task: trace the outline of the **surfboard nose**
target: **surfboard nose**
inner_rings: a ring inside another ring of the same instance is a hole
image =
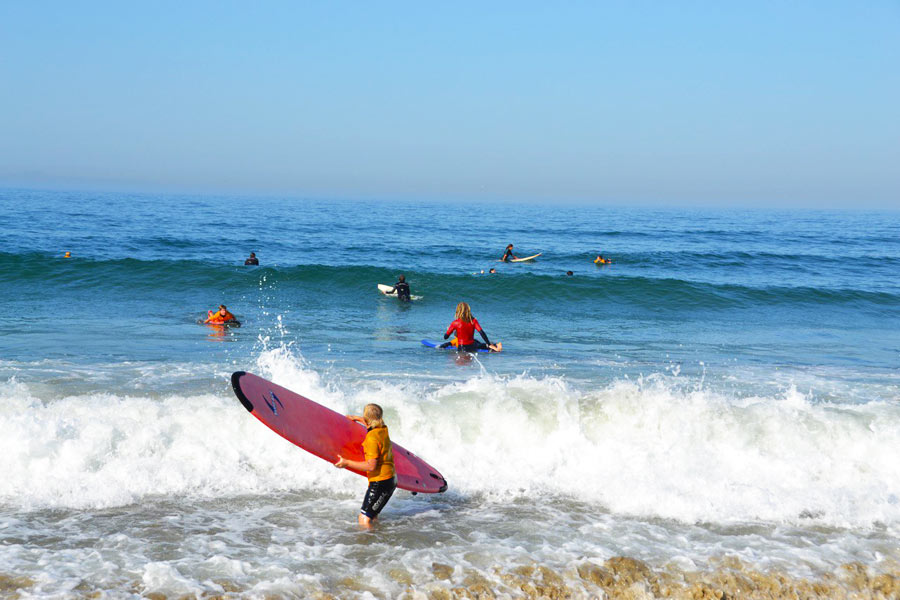
[[[254,409],[253,405],[240,388],[240,378],[247,373],[243,371],[237,371],[232,374],[231,379],[232,386],[235,393],[241,403],[248,411],[252,413]]]

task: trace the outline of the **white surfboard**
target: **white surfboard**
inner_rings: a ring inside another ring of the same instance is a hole
[[[396,298],[398,293],[390,291],[395,287],[393,285],[377,284],[378,290],[383,294],[387,296]],[[419,300],[423,297],[419,295],[411,295],[409,300]]]
[[[542,255],[542,253],[540,253],[527,257],[510,259],[510,262],[521,262],[530,261]]]

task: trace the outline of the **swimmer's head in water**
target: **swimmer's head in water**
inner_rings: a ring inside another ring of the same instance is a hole
[[[369,427],[379,427],[384,426],[383,417],[383,410],[378,404],[366,404],[363,415],[366,422]]]
[[[492,267],[492,268],[489,269],[489,273],[496,273],[496,269]]]
[[[456,308],[455,317],[465,322],[470,322],[473,320],[470,307],[466,302],[459,302]]]
[[[573,275],[573,271],[569,270],[571,271],[567,271],[566,274],[567,276],[571,276]]]

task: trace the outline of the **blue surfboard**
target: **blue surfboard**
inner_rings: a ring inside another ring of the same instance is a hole
[[[446,348],[441,348],[439,343],[424,339],[420,341],[424,346],[435,349],[442,350],[456,350],[455,346],[449,346]],[[490,349],[480,349],[476,352],[490,352]]]

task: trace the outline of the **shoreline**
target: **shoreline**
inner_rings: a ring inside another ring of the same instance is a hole
[[[672,565],[653,567],[638,559],[617,556],[602,562],[586,559],[560,570],[536,563],[512,567],[496,566],[489,570],[477,570],[433,562],[428,575],[414,574],[403,568],[389,569],[384,575],[403,589],[385,590],[362,578],[320,579],[315,586],[306,573],[292,585],[283,578],[276,582],[258,582],[251,586],[226,579],[209,579],[190,590],[153,590],[140,579],[110,587],[93,585],[87,579],[68,589],[41,589],[46,583],[24,575],[0,573],[0,598],[59,596],[78,598],[94,598],[123,593],[156,600],[183,598],[223,599],[230,598],[273,598],[296,597],[325,600],[353,597],[401,598],[408,600],[434,600],[512,598],[528,599],[599,598],[631,600],[664,598],[675,600],[865,599],[886,600],[900,598],[900,563],[887,559],[874,566],[856,562],[844,564],[818,578],[796,577],[776,569],[765,571],[750,567],[731,556],[715,560],[707,570],[686,571]]]

